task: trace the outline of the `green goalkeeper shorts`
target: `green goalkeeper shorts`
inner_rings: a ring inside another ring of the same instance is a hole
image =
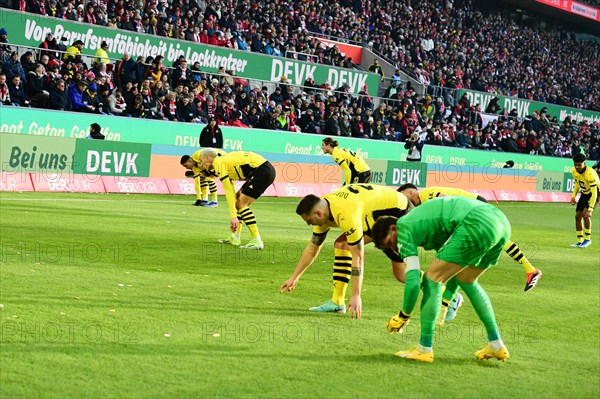
[[[473,209],[456,227],[452,235],[439,250],[436,256],[440,260],[457,264],[464,267],[471,266],[482,268],[489,268],[497,263],[510,237],[511,229],[509,222],[502,212],[493,206],[481,206]]]

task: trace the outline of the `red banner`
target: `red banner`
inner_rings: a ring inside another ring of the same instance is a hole
[[[101,193],[105,193],[106,191],[101,176],[97,175],[67,174],[39,174],[31,174],[31,177],[35,191],[52,192],[78,192]]]
[[[164,179],[156,178],[133,177],[115,176],[105,176],[101,178],[108,193],[137,193],[144,194],[142,193],[155,194],[169,194],[169,190]]]
[[[526,201],[524,194],[520,191],[494,190],[494,194],[498,201]]]
[[[191,179],[185,178],[183,179],[165,179],[170,194],[176,194],[195,195],[194,181]]]
[[[340,53],[342,53],[346,58],[351,57],[354,64],[360,64],[362,59],[362,54],[363,48],[360,46],[339,42],[323,38],[317,36],[313,36],[318,40],[324,43],[330,47],[334,45],[338,47]]]
[[[539,3],[563,10],[563,11],[590,19],[600,22],[600,10],[593,7],[575,1],[569,0],[535,0]]]
[[[4,172],[0,174],[0,191],[35,191],[31,180],[30,174],[26,173],[16,173]]]
[[[471,190],[466,190],[468,191],[478,195],[484,198],[489,201],[497,201],[497,199],[495,195],[493,190],[483,190],[469,189]]]
[[[300,183],[280,183],[276,182],[274,184],[277,196],[280,197],[303,197],[309,194],[313,194],[318,196],[322,196],[321,188],[319,184]]]

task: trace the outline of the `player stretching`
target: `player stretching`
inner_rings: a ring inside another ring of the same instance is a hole
[[[415,185],[409,183],[401,186],[397,189],[408,197],[415,207],[431,199],[443,196],[457,196],[475,199],[479,200],[487,203],[486,199],[476,194],[465,191],[460,189],[444,187],[431,187],[422,189],[419,193]],[[541,271],[533,266],[527,258],[521,251],[517,244],[509,240],[504,250],[510,257],[521,265],[525,271],[526,275],[526,283],[524,291],[528,291],[535,287],[542,275]],[[447,290],[453,287],[447,286]],[[451,292],[445,293],[445,296]]]
[[[200,149],[192,154],[192,156],[187,155],[183,155],[180,161],[181,165],[188,169],[186,172],[186,177],[194,178],[195,182],[196,202],[193,204],[196,206],[217,207],[218,205],[217,188],[213,178],[204,174],[201,168],[199,155],[201,151]],[[224,156],[225,152],[221,150],[215,150],[220,154]],[[208,198],[208,193],[210,190],[211,198],[209,202]]]
[[[352,151],[338,147],[338,141],[328,137],[322,140],[322,149],[325,154],[331,154],[334,160],[342,169],[345,175],[345,184],[358,183],[366,183],[370,182],[371,176],[371,172],[369,167],[364,160]]]
[[[486,203],[462,197],[449,197],[426,202],[399,219],[392,217],[380,217],[372,228],[373,239],[377,247],[397,250],[406,263],[406,282],[402,309],[399,314],[389,319],[387,325],[388,331],[401,333],[408,322],[416,304],[421,284],[421,268],[418,253],[419,245],[426,250],[436,250],[436,256],[422,279],[423,295],[420,314],[421,324],[421,336],[417,347],[396,353],[398,357],[425,362],[433,362],[434,356],[432,346],[436,322],[439,314],[443,285],[454,276],[470,300],[488,335],[488,345],[475,354],[478,360],[494,358],[501,360],[508,360],[509,354],[500,337],[492,306],[486,293],[477,281],[478,277],[497,262],[510,236],[510,224],[500,210]]]
[[[576,223],[576,230],[578,242],[570,246],[572,247],[585,248],[591,245],[591,233],[592,221],[591,217],[594,209],[598,204],[600,188],[600,180],[596,171],[592,168],[585,165],[585,155],[580,153],[573,157],[574,165],[571,172],[575,182],[571,200],[570,203],[574,205],[577,204],[575,217]],[[579,190],[581,190],[580,198],[576,202],[576,197]]]
[[[260,250],[265,247],[260,236],[255,216],[249,207],[274,181],[276,172],[271,163],[261,156],[255,153],[240,151],[219,155],[218,151],[212,148],[200,150],[199,156],[203,170],[209,175],[218,177],[224,189],[230,213],[230,227],[232,234],[230,238],[221,240],[218,242],[240,246],[241,225],[240,220],[247,226],[250,231],[252,238],[249,243],[239,248]],[[235,180],[246,181],[236,194],[233,182]]]
[[[370,230],[377,218],[384,215],[392,215],[397,217],[404,214],[409,205],[407,198],[394,190],[386,187],[366,184],[350,184],[322,197],[311,195],[304,197],[297,206],[296,212],[308,224],[314,226],[311,240],[304,250],[291,277],[281,285],[280,292],[292,291],[303,273],[314,261],[319,254],[330,227],[340,227],[343,233],[334,242],[333,291],[332,299],[320,306],[309,309],[313,311],[326,312],[346,312],[345,297],[347,287],[352,276],[352,294],[349,304],[353,317],[360,318],[361,310],[361,297],[362,274],[364,263],[364,245],[371,242]],[[399,264],[392,251],[385,251],[391,260],[394,274],[398,280],[404,281],[404,268]]]

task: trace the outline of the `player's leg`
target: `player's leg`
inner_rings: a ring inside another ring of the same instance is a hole
[[[513,260],[517,262],[522,266],[525,271],[526,275],[526,283],[524,291],[528,291],[535,287],[537,283],[542,276],[542,272],[538,269],[533,266],[528,259],[522,252],[516,243],[509,240],[503,249]]]
[[[470,266],[457,275],[457,280],[462,290],[464,291],[484,326],[486,330],[488,339],[488,345],[476,353],[476,357],[480,360],[495,358],[499,360],[508,360],[509,354],[501,339],[492,305],[486,292],[479,284],[477,279],[486,269]]]
[[[435,331],[436,323],[440,310],[440,303],[442,299],[442,293],[444,284],[455,275],[464,269],[462,265],[435,258],[423,278],[422,286],[423,292],[423,297],[421,301],[420,319],[421,327],[421,333],[419,342],[417,346],[408,350],[397,352],[396,355],[405,359],[427,362],[433,362],[433,339]]]
[[[583,214],[582,210],[577,210],[575,214],[576,233],[577,237],[577,241],[575,244],[571,244],[571,247],[580,247],[584,239],[583,232]]]
[[[254,214],[250,208],[255,199],[241,192],[240,191],[236,203],[236,207],[238,211],[238,217],[246,226],[250,232],[251,236],[251,240],[248,244],[241,247],[247,249],[263,249],[263,243],[259,233],[257,222]]]
[[[585,248],[591,245],[591,235],[592,223],[592,219],[590,216],[584,217],[582,215],[583,227],[583,234],[584,234],[583,238],[584,238],[580,245],[580,248]]]
[[[208,202],[208,179],[202,175],[201,176],[200,174],[199,179],[201,194],[201,198],[200,198],[203,203],[203,206],[207,204]]]
[[[583,213],[584,209],[588,206],[591,194],[587,195],[588,194],[581,194],[578,201],[576,205],[575,223],[576,225],[577,243],[571,245],[571,247],[580,247],[584,240],[584,236]],[[591,230],[591,222],[589,226]]]
[[[205,206],[210,207],[217,207],[218,205],[217,187],[214,178],[206,178],[208,189],[210,193],[210,199]],[[208,195],[207,198],[208,200]]]
[[[584,239],[580,246],[581,248],[585,248],[591,245],[591,240],[592,220],[591,215],[589,216],[583,217],[583,210],[588,207],[591,199],[591,193],[585,196],[588,197],[582,207],[582,210]],[[596,204],[594,204],[593,208],[597,207],[600,200],[597,200]],[[600,196],[600,189],[598,189],[598,193]],[[581,201],[581,196],[580,199]]]
[[[511,227],[505,215],[498,208],[491,207],[478,215],[480,225],[478,235],[485,248],[479,257],[471,256],[469,260],[469,267],[457,275],[458,283],[467,296],[486,330],[489,344],[475,354],[478,360],[494,358],[501,360],[508,360],[509,354],[501,339],[492,306],[487,294],[477,281],[478,277],[487,269],[497,264],[511,234]]]
[[[445,288],[442,295],[442,303],[440,313],[437,321],[437,325],[441,325],[452,320],[456,317],[456,313],[463,303],[462,295],[458,293],[459,287],[455,277],[453,277],[446,283]]]
[[[203,177],[199,176],[194,178],[194,185],[196,196],[196,200],[194,204],[192,205],[199,206],[205,206],[206,202],[202,201],[202,193],[201,182],[202,178]]]
[[[250,205],[264,193],[273,182],[275,178],[275,169],[268,161],[259,166],[244,184],[240,190],[239,195],[236,201],[236,207],[241,219],[250,231],[252,237],[248,244],[240,247],[246,249],[264,249],[264,244],[260,236],[256,219],[250,207]]]
[[[352,257],[346,237],[343,233],[338,237],[334,243],[333,285],[333,291],[331,300],[319,306],[310,308],[311,311],[324,312],[345,312],[345,296],[351,277]]]

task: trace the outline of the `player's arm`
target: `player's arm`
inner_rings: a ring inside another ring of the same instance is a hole
[[[578,192],[580,188],[577,180],[574,175],[573,176],[575,179],[575,181],[572,196],[570,203],[574,205],[576,204],[576,199],[575,201]]]
[[[340,166],[344,174],[345,180],[345,185],[346,185],[350,184],[351,180],[351,176],[352,174],[349,166],[347,160],[342,157],[343,156],[337,155],[339,156],[334,157],[335,162]]]
[[[313,232],[311,240],[305,248],[291,277],[280,286],[280,293],[294,290],[297,283],[304,272],[312,265],[319,254],[327,235],[327,231],[320,233]]]
[[[596,178],[592,178],[592,179],[587,181],[588,184],[591,191],[591,196],[586,210],[584,210],[584,216],[586,217],[590,217],[594,209],[594,207],[598,198],[598,184],[595,179]]]
[[[364,265],[364,240],[362,237],[358,242],[350,245],[349,247],[352,258],[351,274],[352,284],[352,293],[348,308],[351,314],[351,318],[360,319],[362,308],[361,292],[362,288]]]

